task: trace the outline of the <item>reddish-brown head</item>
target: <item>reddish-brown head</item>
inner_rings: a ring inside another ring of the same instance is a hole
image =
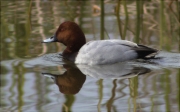
[[[65,22],[64,22],[60,25],[55,34],[55,35],[50,38],[43,41],[44,42],[58,42],[62,43],[67,46],[66,50],[63,52],[68,53],[78,52],[81,47],[86,43],[85,36],[83,32],[80,28],[75,22],[67,21]]]
[[[58,41],[62,43],[67,46],[68,50],[71,52],[75,52],[79,51],[79,50],[86,42],[85,37],[83,32],[77,24],[73,22],[68,21],[63,23],[62,23],[57,30],[55,34]]]

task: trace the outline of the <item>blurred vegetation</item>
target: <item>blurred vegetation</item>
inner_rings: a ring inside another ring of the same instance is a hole
[[[41,40],[50,36],[55,32],[60,23],[69,20],[77,22],[86,34],[87,41],[94,39],[101,39],[118,38],[125,39],[136,42],[142,44],[146,44],[160,49],[169,51],[178,52],[180,40],[180,33],[179,1],[175,0],[168,1],[148,0],[133,0],[135,1],[127,0],[122,0],[112,1],[108,0],[104,1],[68,1],[43,1],[45,2],[39,0],[35,1],[2,1],[1,6],[1,53],[1,60],[16,58],[23,58],[36,56],[42,53],[49,52],[55,52],[58,48],[53,44],[49,45],[49,51],[45,45],[40,44]]]

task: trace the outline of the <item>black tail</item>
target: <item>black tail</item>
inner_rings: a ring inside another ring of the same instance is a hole
[[[159,50],[155,49],[142,45],[138,45],[138,47],[134,48],[133,48],[138,54],[138,58],[147,59],[151,59],[155,57],[155,55],[159,52],[157,51]]]

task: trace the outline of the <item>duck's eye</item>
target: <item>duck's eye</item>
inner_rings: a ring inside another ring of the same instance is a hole
[[[61,31],[64,31],[66,29],[62,28]]]

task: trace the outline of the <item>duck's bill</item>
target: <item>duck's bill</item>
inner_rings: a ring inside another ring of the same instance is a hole
[[[57,40],[55,36],[53,36],[49,38],[42,41],[42,43],[48,43],[53,42],[57,42]]]

